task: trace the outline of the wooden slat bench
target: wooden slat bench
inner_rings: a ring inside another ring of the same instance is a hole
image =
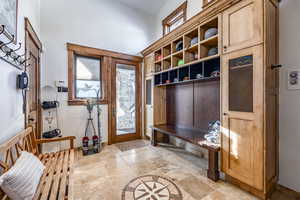
[[[20,155],[21,151],[26,151],[32,153],[37,156],[46,167],[42,176],[34,198],[34,200],[73,200],[73,180],[72,176],[73,174],[74,152],[74,141],[75,137],[66,137],[51,139],[36,139],[36,137],[32,127],[29,127],[11,139],[0,146],[0,150],[1,158],[0,162],[1,174],[9,170],[13,165],[17,159]],[[54,153],[40,154],[38,146],[40,144],[53,142],[66,141],[70,140],[70,149]],[[1,191],[1,200],[10,199],[3,193],[5,192]]]

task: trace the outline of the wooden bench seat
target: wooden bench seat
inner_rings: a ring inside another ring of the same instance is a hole
[[[220,146],[218,145],[211,144],[206,142],[205,136],[206,132],[203,131],[187,129],[183,128],[179,128],[173,125],[157,125],[152,127],[152,144],[153,146],[157,146],[158,142],[158,133],[160,133],[164,135],[163,142],[168,143],[169,141],[168,135],[185,141],[201,147],[207,149],[209,153],[208,155],[209,159],[209,164],[207,172],[207,177],[212,180],[214,181],[218,181],[220,176],[219,171],[219,163],[218,154],[220,150]]]
[[[51,139],[36,139],[33,129],[30,127],[25,130],[8,141],[0,146],[1,158],[5,158],[0,161],[0,168],[1,166],[4,172],[8,171],[15,162],[20,155],[21,151],[27,151],[32,153],[37,156],[46,167],[42,176],[34,198],[34,200],[73,200],[73,181],[72,174],[73,176],[74,153],[74,141],[75,137],[66,137]],[[39,144],[62,141],[67,141],[65,140],[70,140],[70,149],[54,153],[40,154],[38,146]],[[1,200],[9,199],[1,190]]]

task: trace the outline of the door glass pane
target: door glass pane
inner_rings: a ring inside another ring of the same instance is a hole
[[[254,56],[250,55],[248,56],[240,57],[238,58],[229,60],[229,110],[231,111],[244,112],[253,112],[253,57]]]
[[[146,105],[152,105],[152,80],[146,80]]]
[[[117,135],[130,134],[135,134],[136,130],[136,75],[135,66],[126,65],[122,64],[117,64],[116,75],[116,104],[117,108],[116,112],[117,122]]]
[[[101,77],[100,75],[101,63],[100,59],[91,58],[87,57],[77,56],[75,58],[76,69],[75,78],[76,82],[75,83],[75,88],[76,92],[75,94],[76,98],[96,98],[98,94],[100,99],[101,99]]]

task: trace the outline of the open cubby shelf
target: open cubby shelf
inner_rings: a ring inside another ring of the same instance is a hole
[[[195,63],[190,65],[185,66],[155,74],[155,79],[154,77],[155,82],[155,86],[164,86],[177,84],[188,83],[198,81],[213,81],[221,79],[218,75],[213,77],[212,73],[218,71],[216,72],[220,72],[220,57],[217,57],[212,59]]]
[[[220,56],[219,34],[213,35],[209,38],[205,38],[205,32],[211,28],[215,28],[219,29],[219,18],[213,18],[213,19],[192,29],[186,33],[174,40],[170,43],[155,51],[155,74],[167,72],[167,71],[183,67],[215,58]],[[213,48],[217,48],[214,52],[215,54],[209,56],[208,51]],[[182,48],[176,49],[177,42],[182,42]],[[179,61],[181,61],[179,66]]]

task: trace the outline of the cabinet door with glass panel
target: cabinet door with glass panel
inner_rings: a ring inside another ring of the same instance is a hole
[[[228,175],[260,190],[263,189],[263,103],[263,48],[259,46],[232,53],[223,56],[222,75],[222,108],[223,112],[222,123],[222,170]]]

